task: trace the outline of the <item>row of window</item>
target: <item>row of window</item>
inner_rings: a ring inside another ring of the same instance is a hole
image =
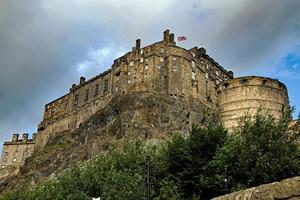
[[[109,80],[107,79],[104,80],[103,88],[103,92],[106,93],[109,89]],[[84,103],[87,103],[89,99],[90,95],[90,89],[86,89],[85,91],[84,98]],[[79,94],[75,94],[74,97],[73,105],[74,107],[78,106],[79,102]],[[94,97],[98,96],[99,94],[99,84],[96,84],[94,90]]]

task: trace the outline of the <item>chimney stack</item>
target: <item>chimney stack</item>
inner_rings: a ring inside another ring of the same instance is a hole
[[[80,77],[80,84],[83,84],[85,81],[85,77]]]
[[[28,133],[23,133],[22,136],[22,141],[25,142],[28,140]]]
[[[136,41],[136,50],[139,50],[141,46],[141,41],[142,40],[138,39]]]
[[[19,134],[13,134],[12,141],[13,142],[17,142],[19,138]]]
[[[169,42],[174,45],[175,45],[174,34],[175,33],[171,33],[169,36]]]
[[[163,41],[166,41],[164,42],[169,43],[169,36],[170,32],[167,28],[167,30],[165,30],[163,34],[164,34]]]

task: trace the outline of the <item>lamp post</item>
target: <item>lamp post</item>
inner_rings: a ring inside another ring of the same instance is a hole
[[[151,188],[150,175],[151,165],[151,161],[150,156],[147,156],[146,167],[147,165],[147,176],[146,180],[147,190],[147,200],[151,200]]]

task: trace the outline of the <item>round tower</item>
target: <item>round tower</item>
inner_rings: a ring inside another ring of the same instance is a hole
[[[289,106],[288,93],[285,85],[279,81],[274,79],[264,77],[252,76],[248,76],[246,77],[241,77],[228,80],[223,82],[220,86],[219,96],[220,112],[220,118],[221,122],[225,128],[231,130],[238,125],[240,118],[246,114],[253,115],[260,109],[264,112],[266,111],[269,114],[273,115],[274,118],[278,119],[281,115],[283,110]]]

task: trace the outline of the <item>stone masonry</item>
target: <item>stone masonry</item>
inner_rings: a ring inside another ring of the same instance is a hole
[[[247,77],[233,78],[233,72],[226,70],[207,54],[203,47],[195,47],[188,49],[177,46],[174,38],[174,34],[168,30],[164,31],[162,40],[153,44],[141,48],[141,40],[137,39],[135,45],[132,50],[114,61],[110,69],[100,74],[89,80],[81,77],[78,84],[73,84],[67,94],[45,105],[43,119],[38,126],[38,131],[34,140],[20,141],[14,137],[13,141],[4,143],[2,161],[6,155],[13,156],[17,149],[23,153],[18,153],[19,156],[25,152],[31,152],[22,157],[17,157],[17,163],[22,164],[27,156],[31,155],[34,145],[34,151],[41,151],[50,138],[60,132],[68,133],[78,128],[93,115],[114,99],[119,98],[126,94],[131,94],[144,92],[176,98],[183,98],[189,101],[196,101],[200,103],[208,109],[212,110],[216,113],[220,113],[220,121],[226,128],[230,129],[236,126],[239,117],[243,116],[246,111],[250,111],[253,115],[259,107],[267,110],[277,118],[280,117],[281,111],[288,106],[288,97],[287,90],[284,84],[276,80],[262,77]],[[7,161],[6,165],[14,165],[14,157],[5,157]],[[23,151],[23,145],[26,150]]]

